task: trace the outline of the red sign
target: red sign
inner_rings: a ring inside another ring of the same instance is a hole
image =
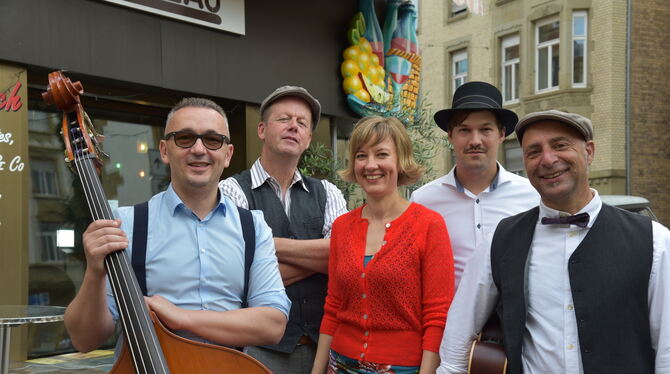
[[[17,94],[21,86],[21,82],[17,82],[11,92],[9,99],[4,93],[0,93],[0,111],[4,109],[7,112],[13,111],[14,112],[18,111],[22,106],[21,97]]]

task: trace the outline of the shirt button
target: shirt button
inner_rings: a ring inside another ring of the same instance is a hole
[[[204,249],[203,247],[201,250],[202,253],[205,253],[206,251],[205,247]]]
[[[481,224],[478,223],[477,226],[478,230],[479,229],[481,228]]]
[[[363,348],[367,348],[368,344],[369,343],[364,343],[363,346]]]
[[[367,336],[369,336],[369,331],[365,331],[364,335]]]
[[[361,278],[365,278],[365,273],[362,273],[361,276]]]
[[[204,303],[206,304],[203,304],[203,309],[208,309],[208,304]]]
[[[360,357],[363,358],[365,354],[363,352],[362,354],[361,352]]]
[[[366,315],[365,313],[363,316],[363,319],[367,319],[368,317],[367,313]]]
[[[391,227],[391,223],[389,222],[390,223],[386,223],[385,226],[386,228],[390,228]]]
[[[476,199],[476,200],[477,205],[480,201],[479,199]]]
[[[568,344],[567,349],[571,350],[575,347],[574,346],[573,344]]]
[[[383,240],[381,244],[382,246],[386,244],[387,243],[384,239],[384,242]]]
[[[573,310],[574,309],[573,305],[568,305],[567,308],[569,310]]]
[[[366,294],[364,292],[362,295],[363,300],[364,299],[366,298]]]

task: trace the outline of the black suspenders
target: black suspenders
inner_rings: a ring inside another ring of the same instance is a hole
[[[148,222],[148,201],[134,206],[132,265],[143,295],[147,296],[146,279],[146,253]],[[250,211],[246,209],[238,207],[245,246],[244,288],[241,308],[246,308],[248,305],[249,282],[250,270],[254,257],[256,244],[255,241],[255,233],[253,217]]]

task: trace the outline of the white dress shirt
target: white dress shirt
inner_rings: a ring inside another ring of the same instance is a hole
[[[445,221],[450,237],[454,256],[455,274],[455,286],[458,287],[462,273],[469,258],[478,246],[489,244],[498,223],[502,219],[525,211],[537,206],[540,200],[539,195],[526,178],[510,173],[498,163],[498,172],[490,186],[480,193],[476,195],[465,188],[458,182],[455,167],[446,175],[428,183],[412,193],[410,200],[423,205],[441,214]]]
[[[525,373],[545,373],[548,367],[553,369],[552,373],[583,373],[578,336],[577,325],[568,273],[568,260],[584,238],[596,220],[602,206],[601,200],[596,191],[592,190],[594,198],[579,213],[588,212],[591,220],[586,228],[570,225],[542,225],[538,220],[529,253],[528,266],[528,292],[526,325],[523,337],[522,368]],[[490,246],[478,248],[463,275],[463,286],[458,289],[450,308],[445,331],[440,349],[441,364],[436,373],[466,373],[471,344],[493,311],[499,295],[491,275]],[[648,290],[649,313],[652,347],[656,352],[656,373],[670,373],[670,289],[670,231],[659,223],[653,221],[653,258]],[[539,217],[559,217],[559,212],[540,203]]]
[[[251,188],[254,189],[259,187],[267,181],[279,199],[283,206],[287,217],[290,217],[291,195],[290,191],[297,185],[308,193],[310,192],[304,182],[302,175],[296,170],[289,188],[285,194],[282,194],[281,188],[277,180],[268,173],[263,167],[259,158],[255,162],[250,169],[251,183]],[[326,180],[320,180],[326,192],[326,202],[324,214],[324,225],[322,231],[323,238],[329,238],[334,220],[341,215],[347,212],[346,203],[340,190],[334,185]],[[249,205],[247,198],[238,181],[234,177],[229,177],[219,183],[219,187],[223,195],[229,197],[237,206],[248,209]]]

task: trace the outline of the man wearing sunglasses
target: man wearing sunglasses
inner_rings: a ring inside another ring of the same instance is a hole
[[[83,237],[87,266],[82,287],[66,311],[65,323],[73,344],[79,351],[89,351],[97,348],[114,333],[119,314],[114,298],[105,281],[104,257],[113,251],[126,249],[130,257],[145,247],[145,272],[147,303],[165,325],[180,335],[190,339],[229,346],[272,344],[279,341],[286,325],[290,304],[281,281],[270,230],[259,212],[252,212],[253,227],[255,234],[255,255],[249,271],[250,277],[248,295],[244,297],[245,242],[239,211],[232,201],[219,193],[218,184],[220,176],[229,163],[233,153],[226,116],[222,108],[210,100],[198,98],[187,98],[178,103],[168,115],[164,138],[159,142],[162,161],[170,165],[171,182],[167,190],[152,197],[148,203],[146,246],[142,246],[139,231],[134,229],[135,207],[121,207],[118,212],[119,220],[99,220],[90,224]],[[246,299],[248,307],[242,308]]]
[[[320,104],[305,88],[293,86],[284,86],[277,89],[264,99],[260,106],[261,120],[258,126],[258,136],[263,143],[261,155],[251,168],[221,182],[220,186],[224,194],[231,197],[239,207],[262,210],[266,221],[272,229],[281,274],[292,305],[285,334],[278,345],[249,347],[245,351],[265,364],[276,374],[288,373],[297,374],[310,373],[315,355],[327,286],[327,267],[331,226],[336,217],[346,212],[346,204],[340,191],[331,183],[301,175],[297,168],[300,158],[311,142],[313,132],[319,122],[321,109]]]

